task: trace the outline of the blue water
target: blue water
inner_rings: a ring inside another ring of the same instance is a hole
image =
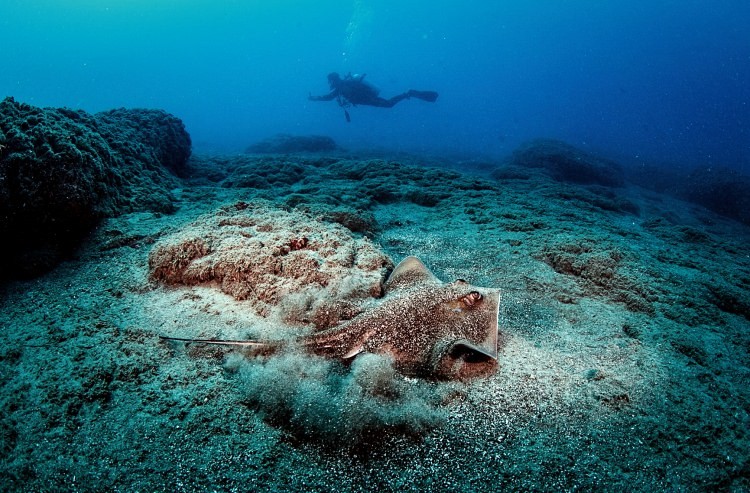
[[[0,95],[39,106],[65,106],[94,111],[122,107],[160,107],[184,119],[197,150],[233,152],[275,133],[330,135],[344,146],[480,155],[505,155],[521,142],[534,137],[554,137],[631,162],[670,163],[677,166],[724,165],[750,170],[750,3],[746,0],[515,1],[293,0],[256,1],[188,0],[2,0],[0,7]],[[392,109],[359,107],[351,109],[352,122],[347,124],[336,102],[307,102],[307,95],[327,93],[326,74],[330,71],[364,73],[386,98],[411,88],[440,91],[438,103],[407,100]]]

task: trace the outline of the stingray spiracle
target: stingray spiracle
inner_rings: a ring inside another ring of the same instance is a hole
[[[477,302],[481,301],[483,297],[482,294],[477,291],[472,291],[458,299],[468,307],[473,307]]]

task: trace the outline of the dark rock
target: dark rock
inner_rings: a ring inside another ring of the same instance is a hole
[[[677,189],[677,195],[681,198],[703,206],[714,212],[741,222],[750,225],[750,177],[737,171],[725,168],[704,168],[693,171],[688,177]]]
[[[702,206],[716,213],[733,219],[746,224],[750,224],[750,176],[733,169],[718,167],[709,167],[696,169],[689,173],[676,165],[670,167],[666,165],[660,167],[647,165],[643,165],[628,170],[628,179],[633,183],[647,189],[670,194],[679,198]]]
[[[343,205],[332,207],[328,205],[315,202],[308,204],[301,200],[300,194],[291,194],[285,202],[289,207],[295,207],[299,210],[316,216],[327,222],[337,223],[343,226],[352,232],[371,235],[379,230],[378,224],[373,214],[368,211],[359,210]]]
[[[516,166],[509,165],[498,168],[491,172],[491,177],[497,180],[509,181],[510,180],[529,180],[532,178],[532,174],[526,169],[520,168]]]
[[[179,176],[183,176],[191,150],[191,140],[181,120],[161,110],[147,109],[130,109],[120,108],[98,113],[94,116],[98,123],[98,131],[123,160],[141,163],[142,168],[158,170],[164,167]]]
[[[625,335],[633,339],[640,339],[641,335],[641,330],[638,328],[630,324],[623,324],[622,330]]]
[[[707,365],[708,354],[705,349],[698,347],[694,341],[690,341],[685,339],[686,340],[679,340],[671,341],[671,344],[674,349],[688,358],[691,363],[703,366]]]
[[[86,234],[101,218],[139,210],[174,211],[173,197],[170,191],[178,183],[174,175],[181,172],[190,153],[190,138],[180,120],[160,110],[120,109],[94,114],[62,108],[38,108],[7,98],[0,103],[0,237],[4,238],[0,260],[0,277],[35,275],[52,267],[65,255],[75,248]]]
[[[546,139],[538,139],[523,145],[513,153],[508,164],[511,169],[500,168],[492,174],[497,179],[528,179],[525,174],[516,168],[538,169],[558,181],[582,184],[596,184],[606,186],[624,186],[624,174],[620,165],[610,160],[592,155],[561,141]]]
[[[276,153],[280,154],[308,152],[322,152],[333,151],[339,148],[331,137],[314,135],[306,136],[296,136],[283,134],[278,135],[261,141],[248,147],[246,153]]]
[[[372,234],[378,230],[378,224],[373,214],[366,211],[354,211],[343,206],[342,209],[334,210],[324,215],[324,219],[340,224],[355,233]]]
[[[750,322],[750,296],[747,291],[733,285],[725,281],[715,280],[705,285],[709,294],[708,300],[723,312],[741,316]]]

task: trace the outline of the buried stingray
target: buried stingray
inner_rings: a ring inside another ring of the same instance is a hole
[[[385,284],[385,296],[379,305],[338,326],[298,338],[292,343],[314,354],[347,361],[365,352],[388,355],[393,358],[395,369],[406,375],[442,378],[466,378],[485,375],[495,371],[497,363],[499,290],[473,286],[460,279],[451,283],[440,282],[417,257],[407,257],[394,270]],[[264,353],[272,352],[289,343],[281,341],[189,339],[161,336],[165,340],[249,347]]]

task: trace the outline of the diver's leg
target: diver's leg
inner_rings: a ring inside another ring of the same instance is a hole
[[[374,99],[370,104],[373,106],[389,108],[392,107],[399,102],[410,97],[409,93],[404,93],[393,97],[387,100],[379,97]]]
[[[408,92],[395,96],[387,100],[377,97],[372,103],[373,106],[386,107],[390,108],[402,100],[413,97],[429,102],[435,102],[438,96],[438,93],[433,91],[425,91],[409,90]]]

